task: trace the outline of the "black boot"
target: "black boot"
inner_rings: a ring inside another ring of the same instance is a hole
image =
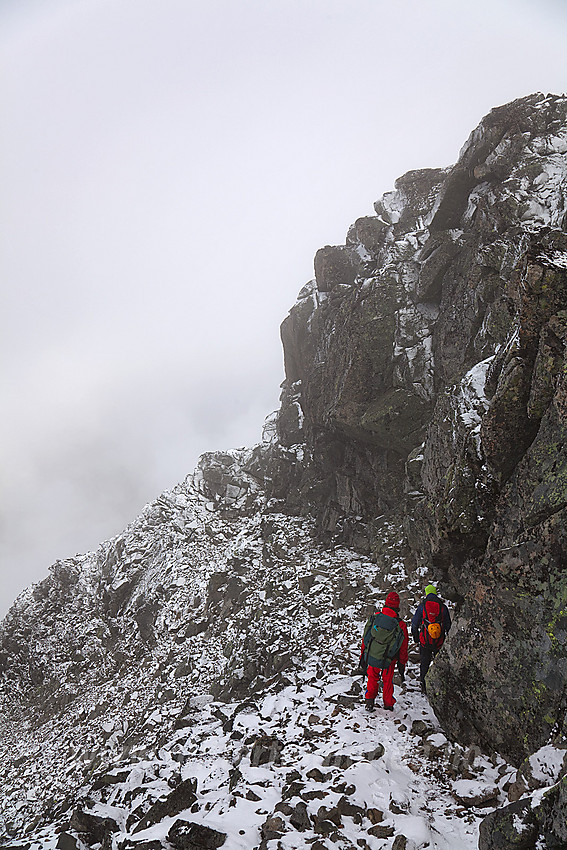
[[[373,698],[369,699],[365,697],[365,702],[366,710],[370,712],[374,711],[374,707],[375,699]]]

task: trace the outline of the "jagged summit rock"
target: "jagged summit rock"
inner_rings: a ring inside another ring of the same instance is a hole
[[[258,447],[203,455],[194,474],[149,505],[123,533],[91,553],[55,563],[46,579],[20,596],[2,624],[0,655],[0,723],[4,794],[0,807],[5,835],[44,850],[57,830],[62,846],[81,848],[97,840],[105,847],[163,846],[192,841],[206,824],[210,841],[224,842],[230,809],[249,812],[240,846],[273,847],[289,830],[309,835],[312,846],[354,842],[364,821],[367,846],[390,835],[402,847],[404,818],[416,801],[401,792],[377,805],[356,783],[371,775],[376,788],[387,780],[374,738],[353,747],[362,726],[351,717],[361,693],[344,669],[356,652],[356,625],[392,582],[400,589],[406,615],[418,601],[425,575],[454,603],[454,628],[428,675],[428,696],[449,740],[438,731],[420,745],[429,758],[441,758],[456,800],[510,802],[514,808],[488,819],[481,838],[488,849],[519,817],[544,847],[563,841],[564,781],[536,800],[515,802],[528,791],[526,761],[535,751],[561,753],[567,744],[564,695],[567,683],[566,394],[567,276],[567,97],[535,94],[493,110],[472,133],[452,168],[409,171],[375,205],[375,215],[356,219],[343,245],[322,247],[315,256],[315,278],[304,286],[282,329],[286,376],[279,409]],[[499,756],[483,763],[484,786],[457,748],[463,746],[498,752],[520,768],[515,780]],[[408,691],[400,702],[407,716],[388,734],[415,727],[409,698],[427,712],[419,694]],[[409,742],[407,788],[424,769]],[[462,848],[473,848],[479,828],[455,832]],[[545,786],[562,779],[564,761],[556,771],[541,780]],[[159,839],[142,828],[157,816]],[[425,823],[420,834],[434,847],[436,839]],[[176,803],[189,788],[184,812]],[[434,791],[447,807],[442,784]]]
[[[492,111],[472,134],[454,168],[407,172],[376,205],[377,217],[359,219],[349,232],[346,246],[322,249],[316,256],[316,287],[305,287],[282,327],[286,374],[280,416],[284,444],[291,443],[289,421],[297,421],[296,408],[301,408],[301,439],[313,453],[313,461],[305,471],[305,484],[316,487],[313,502],[324,527],[332,531],[339,515],[375,515],[377,506],[387,509],[402,496],[403,466],[409,453],[424,441],[440,395],[479,362],[494,355],[505,343],[519,311],[513,283],[515,270],[544,226],[558,243],[548,246],[547,256],[562,256],[566,214],[564,195],[566,98],[534,95]],[[357,257],[357,277],[339,271],[345,264],[352,268]],[[324,272],[322,256],[332,270]]]

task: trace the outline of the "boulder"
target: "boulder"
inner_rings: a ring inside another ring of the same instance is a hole
[[[315,272],[315,277],[319,291],[328,292],[338,285],[352,285],[355,281],[360,263],[360,257],[355,250],[347,246],[327,246],[317,251],[314,262]]]
[[[162,800],[158,800],[141,819],[134,829],[135,833],[143,830],[167,817],[176,815],[192,807],[197,799],[197,779],[189,778],[180,783],[175,789]]]
[[[356,762],[351,757],[345,754],[330,754],[325,757],[322,764],[326,767],[333,766],[345,770],[351,766]]]
[[[267,818],[260,828],[260,833],[263,840],[265,842],[280,838],[283,834],[285,830],[285,821],[279,816],[272,816]]]
[[[363,753],[364,757],[370,761],[376,760],[382,757],[385,752],[385,748],[382,744],[378,744],[377,747],[370,751]]]
[[[341,815],[359,819],[365,814],[365,810],[361,807],[351,802],[350,801],[347,796],[343,795],[339,800],[337,804],[337,809],[340,814]]]
[[[252,746],[250,754],[250,764],[253,766],[260,766],[271,762],[278,763],[283,749],[284,745],[280,740],[273,736],[262,735],[255,740]]]
[[[62,831],[64,832],[59,833],[56,845],[56,850],[79,850],[80,845],[77,843],[79,839],[73,836],[66,831]],[[26,845],[27,849],[30,845]]]
[[[103,843],[106,838],[119,831],[119,825],[111,818],[97,815],[87,812],[80,808],[76,808],[73,813],[69,825],[69,829],[79,833],[85,841],[95,843]]]
[[[544,793],[540,803],[533,809],[538,822],[540,833],[549,848],[553,850],[558,850],[567,846],[567,779],[565,776],[560,782]]]
[[[311,828],[311,820],[307,811],[307,806],[304,802],[300,802],[295,806],[290,814],[290,823],[297,831],[304,831]]]
[[[537,838],[539,834],[539,829],[529,801],[518,801],[500,809],[497,809],[486,816],[480,824],[479,843],[479,850],[533,850]]]
[[[220,832],[201,824],[180,820],[176,820],[170,829],[167,835],[168,842],[177,850],[215,850],[220,847],[225,843],[227,837],[225,833]]]
[[[392,826],[384,825],[376,825],[368,828],[368,834],[381,839],[388,838],[394,835],[396,829]]]
[[[538,803],[529,797],[516,801],[505,807],[497,809],[486,816],[480,824],[479,839],[479,850],[530,850],[540,846],[553,850],[560,850],[567,846],[567,778],[564,777],[561,781],[545,792]]]
[[[469,780],[463,779],[454,783],[454,795],[456,800],[463,806],[468,808],[477,807],[482,807],[495,804],[499,795],[499,787],[487,787],[481,786],[474,780]]]

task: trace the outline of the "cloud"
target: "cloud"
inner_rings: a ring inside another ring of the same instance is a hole
[[[6,414],[0,422],[3,605],[27,582],[44,576],[50,561],[89,548],[120,530],[139,508],[192,469],[199,452],[257,441],[264,416],[276,406],[283,368],[278,328],[301,287],[313,274],[312,258],[320,245],[344,242],[347,228],[407,169],[451,164],[471,129],[491,107],[532,91],[565,89],[564,19],[557,6],[502,0],[457,6],[452,2],[391,4],[377,0],[208,0],[121,0],[5,0],[0,10],[0,42],[5,81],[1,94],[4,128],[0,148],[3,307],[0,386]]]

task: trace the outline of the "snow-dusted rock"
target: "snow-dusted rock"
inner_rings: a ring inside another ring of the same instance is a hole
[[[168,842],[177,850],[215,850],[225,844],[227,835],[202,824],[177,820],[173,825],[169,831],[167,837]]]

